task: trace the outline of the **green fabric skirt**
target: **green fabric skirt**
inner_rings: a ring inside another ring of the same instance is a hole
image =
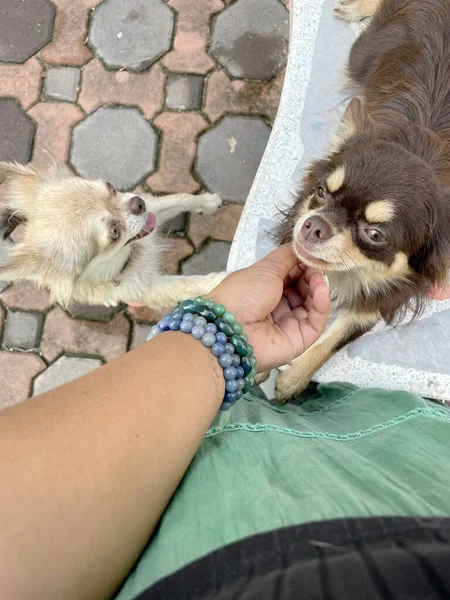
[[[119,600],[130,600],[159,579],[168,575],[206,554],[241,538],[281,527],[315,521],[345,517],[396,516],[450,516],[450,409],[425,400],[415,394],[374,389],[359,389],[347,384],[310,386],[297,402],[283,407],[268,403],[257,391],[249,394],[230,411],[218,415],[165,513],[147,548],[118,595]]]

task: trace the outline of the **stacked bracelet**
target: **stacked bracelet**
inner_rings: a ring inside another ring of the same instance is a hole
[[[150,340],[165,331],[181,331],[198,339],[216,356],[222,369],[225,380],[225,394],[220,409],[225,411],[231,408],[252,386],[256,375],[256,360],[253,354],[253,348],[248,342],[248,337],[243,331],[242,325],[237,322],[233,313],[226,311],[224,306],[204,297],[199,297],[192,300],[185,300],[157,323],[152,329],[147,339]]]

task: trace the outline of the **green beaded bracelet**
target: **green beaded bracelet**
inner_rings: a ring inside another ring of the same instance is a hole
[[[248,337],[243,331],[242,325],[236,321],[235,315],[220,304],[216,304],[212,299],[200,297],[183,301],[153,327],[147,339],[150,340],[165,331],[181,331],[192,335],[210,349],[217,358],[224,374],[226,391],[220,410],[228,410],[244,394],[249,391],[254,382],[257,371],[257,366],[253,348],[248,342]]]

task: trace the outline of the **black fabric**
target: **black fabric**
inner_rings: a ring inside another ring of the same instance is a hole
[[[364,600],[421,600],[450,599],[450,519],[386,518],[369,518],[326,521],[285,528],[245,539],[214,552],[155,584],[139,596],[139,600]]]

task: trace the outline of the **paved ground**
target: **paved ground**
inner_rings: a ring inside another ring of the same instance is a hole
[[[224,268],[230,243],[254,175],[268,139],[279,100],[287,51],[288,14],[281,0],[56,0],[2,0],[0,8],[0,160],[15,160],[44,166],[50,163],[50,155],[58,161],[67,162],[82,176],[108,178],[122,190],[143,182],[153,193],[214,191],[221,194],[226,203],[216,216],[179,218],[171,224],[172,249],[167,256],[167,270],[172,273],[204,273]],[[41,392],[87,372],[144,341],[154,317],[150,310],[77,306],[69,313],[49,305],[47,292],[36,290],[30,283],[0,286],[0,408]]]

